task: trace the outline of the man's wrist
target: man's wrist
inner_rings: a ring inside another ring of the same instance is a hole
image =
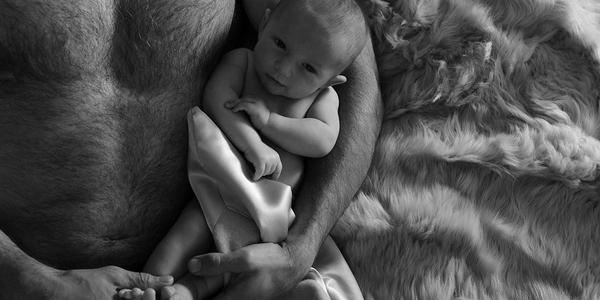
[[[50,267],[44,265],[40,263],[36,263],[35,265],[31,265],[27,268],[21,268],[11,276],[13,278],[6,280],[1,281],[8,284],[2,288],[3,291],[0,291],[0,295],[7,295],[9,299],[57,299],[57,290],[60,288],[59,271]]]
[[[288,247],[291,255],[293,256],[298,264],[301,264],[308,268],[312,265],[321,246],[322,242],[319,238],[309,235],[305,233],[295,233],[292,229],[288,234],[286,241]]]

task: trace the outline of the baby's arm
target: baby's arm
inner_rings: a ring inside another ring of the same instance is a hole
[[[270,140],[289,152],[298,155],[306,157],[321,157],[327,155],[331,150],[335,144],[339,131],[339,120],[337,112],[339,103],[337,94],[333,88],[329,87],[321,92],[309,109],[305,118],[289,118],[268,110],[261,102],[250,99],[244,99],[234,104],[228,103],[227,107],[231,108],[233,112],[244,111],[248,114],[255,128]]]
[[[259,134],[244,115],[235,113],[223,106],[227,101],[238,100],[243,88],[248,56],[248,49],[236,49],[225,55],[207,82],[203,97],[203,109],[219,127],[236,147],[254,167],[255,171],[253,178],[257,181],[260,177],[272,174],[274,180],[279,177],[282,167],[278,153],[263,142]]]

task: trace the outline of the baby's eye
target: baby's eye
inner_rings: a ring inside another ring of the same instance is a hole
[[[312,66],[310,64],[304,63],[303,66],[307,71],[311,73],[316,74],[316,69]]]
[[[274,42],[277,47],[284,50],[286,49],[286,47],[285,43],[278,38],[274,38]]]

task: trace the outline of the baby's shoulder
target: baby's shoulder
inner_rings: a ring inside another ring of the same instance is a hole
[[[333,96],[337,97],[337,93],[333,87],[331,86],[329,86],[324,88],[320,91],[319,96]]]
[[[337,102],[339,101],[337,93],[333,87],[329,86],[330,87],[323,88],[316,96],[314,100],[314,102],[319,102],[323,101],[332,102]]]

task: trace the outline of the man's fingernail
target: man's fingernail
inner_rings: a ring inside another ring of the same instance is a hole
[[[201,268],[201,264],[199,260],[197,259],[193,259],[189,261],[188,266],[188,270],[192,273],[198,272]]]
[[[174,280],[172,276],[161,276],[160,278],[159,276],[159,281],[161,284],[165,284],[169,285],[173,284],[173,280]]]

